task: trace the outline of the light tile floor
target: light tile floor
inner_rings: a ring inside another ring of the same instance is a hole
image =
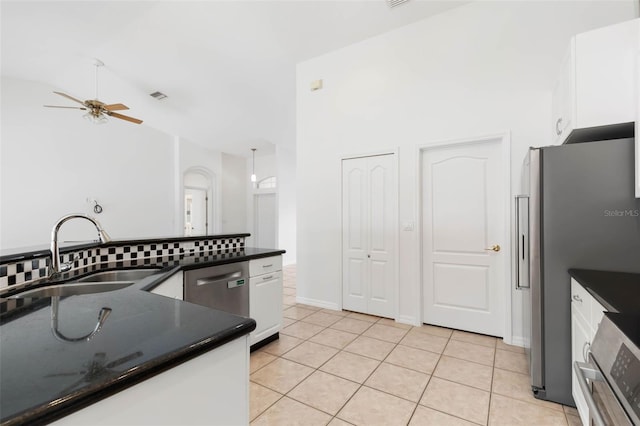
[[[493,337],[426,325],[415,327],[398,323],[392,320],[345,311],[333,311],[295,303],[296,275],[295,266],[286,266],[284,270],[284,327],[278,340],[251,354],[250,415],[253,425],[428,425],[581,425],[574,408],[535,399],[530,391],[527,373],[527,361],[522,348],[507,345]]]

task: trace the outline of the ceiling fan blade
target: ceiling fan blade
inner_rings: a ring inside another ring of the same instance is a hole
[[[80,107],[62,106],[44,105],[42,106],[46,107],[55,108],[74,109],[85,110],[88,108]]]
[[[73,97],[64,93],[55,91],[52,93],[54,93],[67,98],[71,100],[86,106],[84,102]]]
[[[128,110],[129,109],[126,105],[119,103],[117,104],[103,105],[103,108],[108,111]]]
[[[107,115],[127,121],[138,124],[140,124],[143,122],[142,120],[127,116],[117,113],[109,111],[107,111]]]

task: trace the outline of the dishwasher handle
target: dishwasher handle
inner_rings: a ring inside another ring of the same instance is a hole
[[[228,281],[233,279],[237,279],[242,277],[242,272],[240,271],[230,273],[198,279],[196,282],[197,286],[209,285],[217,283],[223,281]]]

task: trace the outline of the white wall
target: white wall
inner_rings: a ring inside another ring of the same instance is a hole
[[[283,256],[283,265],[296,264],[296,237],[297,233],[296,228],[296,151],[282,146],[276,146],[276,152],[277,161],[278,193],[278,247],[287,251]]]
[[[176,138],[175,142],[174,151],[177,174],[174,178],[178,185],[179,198],[176,201],[176,206],[180,206],[176,213],[177,220],[175,231],[176,235],[184,235],[184,225],[183,221],[184,203],[184,193],[182,189],[184,185],[184,177],[186,172],[204,172],[211,177],[212,195],[211,206],[213,211],[209,227],[209,235],[214,234],[219,234],[221,231],[221,183],[220,185],[222,170],[221,153],[204,147],[190,141],[184,138]]]
[[[264,154],[257,150],[255,164],[256,178],[257,182],[270,176],[275,176],[277,180],[277,185],[275,189],[277,201],[276,244],[278,248],[286,250],[282,258],[283,265],[291,265],[296,264],[296,151],[284,145],[275,145],[275,152]],[[247,219],[245,231],[254,233],[254,197],[254,189],[250,182],[247,186]],[[246,161],[246,179],[248,183],[253,163],[250,156]],[[248,246],[255,245],[253,237],[249,237],[246,242]]]
[[[476,2],[300,64],[297,68],[297,228],[298,298],[319,305],[341,307],[340,156],[399,148],[399,223],[419,222],[417,169],[418,165],[418,146],[441,140],[465,138],[510,131],[512,144],[512,194],[518,193],[521,162],[528,147],[551,143],[551,90],[563,55],[572,34],[637,17],[636,2]],[[416,231],[400,231],[398,319],[416,324],[421,318],[419,236]],[[521,336],[521,306],[518,294],[514,293],[513,335],[516,342]],[[323,78],[324,89],[313,92],[309,91],[309,82]]]
[[[221,181],[221,193],[222,233],[240,233],[247,232],[247,182],[248,178],[245,158],[223,153],[221,157],[222,172]]]
[[[105,211],[96,216],[108,233],[115,239],[172,235],[174,227],[173,137],[151,128],[114,119],[104,125],[95,125],[83,119],[81,110],[43,108],[43,104],[72,105],[51,91],[60,89],[39,83],[17,79],[2,78],[0,164],[0,248],[5,249],[48,244],[52,227],[58,218],[72,212],[93,213],[92,208],[86,201],[87,196],[97,199]],[[89,224],[66,224],[61,235],[63,239],[95,239],[96,235]]]
[[[246,175],[245,180],[247,187],[247,196],[246,200],[247,206],[247,214],[246,231],[253,234],[245,240],[246,245],[256,247],[254,236],[255,232],[254,215],[254,194],[256,190],[250,179],[253,169],[253,160],[251,156],[246,159]],[[255,165],[256,183],[268,177],[277,176],[277,159],[275,153],[269,152],[264,154],[256,150]],[[276,223],[276,240],[279,246],[278,233],[278,223]],[[280,191],[276,187],[275,192]],[[277,185],[281,184],[278,180]],[[276,218],[278,214],[276,210]]]

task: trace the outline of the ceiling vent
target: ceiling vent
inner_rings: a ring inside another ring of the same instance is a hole
[[[410,0],[387,0],[387,2],[390,8],[396,7],[409,1]]]
[[[161,92],[157,91],[152,93],[151,92],[150,96],[158,100],[161,100],[167,98],[167,95]]]

